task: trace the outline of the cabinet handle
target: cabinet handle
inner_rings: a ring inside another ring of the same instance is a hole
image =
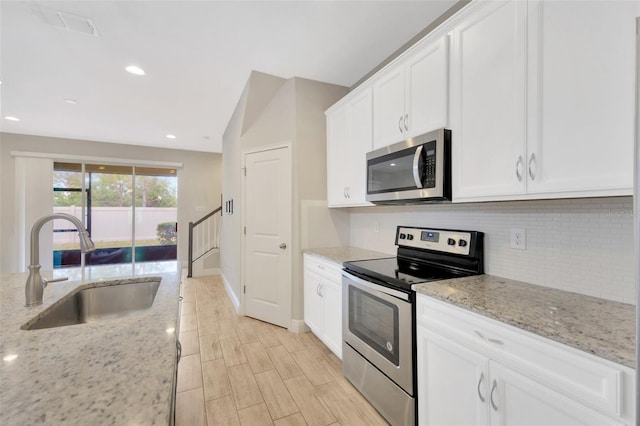
[[[402,123],[403,119],[403,116],[401,115],[398,122],[398,126],[400,133],[403,133]]]
[[[533,165],[535,169],[536,164],[535,153],[532,153],[529,160],[528,165],[528,169],[529,175],[531,180],[535,180],[536,174],[535,170],[532,169],[532,165]]]
[[[347,187],[344,187],[343,190],[343,195],[346,200],[347,196],[346,191],[347,191]]]
[[[497,381],[494,379],[491,391],[490,398],[491,405],[494,411],[498,412],[498,406],[495,404],[494,399],[494,392],[497,387]]]
[[[319,269],[324,270],[325,270],[325,267],[321,265],[317,265]]]
[[[518,156],[518,158],[516,164],[516,168],[515,170],[517,178],[519,182],[522,182],[522,176],[521,167],[523,163],[523,161],[522,156]]]
[[[321,297],[320,290],[320,288],[321,284],[317,284],[316,290],[316,294]]]
[[[479,379],[477,387],[477,391],[479,398],[483,404],[485,402],[485,398],[482,396],[480,388],[483,380],[484,380],[484,373],[481,373],[480,379]]]
[[[319,293],[318,293],[320,297],[323,297],[322,288],[323,290],[323,285],[321,284],[319,284]]]
[[[182,348],[181,344],[179,340],[176,340],[177,352],[177,362],[179,363],[181,359],[181,356]]]
[[[347,189],[347,198],[350,199],[350,186],[348,186]]]
[[[407,132],[408,130],[408,114],[405,114],[404,121],[404,127]]]
[[[480,338],[491,343],[502,345],[504,344],[501,340],[490,338],[485,337],[480,331],[476,330],[473,331],[480,337]]]

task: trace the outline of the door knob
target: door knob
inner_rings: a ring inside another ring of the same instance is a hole
[[[284,248],[285,250],[287,246],[286,243],[281,243],[279,246],[279,248],[284,250]]]

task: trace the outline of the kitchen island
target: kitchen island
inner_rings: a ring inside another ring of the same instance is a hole
[[[69,276],[70,281],[52,283],[45,287],[43,305],[25,308],[25,289],[26,273],[0,276],[0,352],[3,358],[0,370],[0,425],[65,425],[88,424],[167,425],[171,416],[176,356],[176,330],[178,326],[179,295],[181,271],[178,261],[124,265],[100,266],[55,270],[53,277]],[[22,330],[21,327],[79,286],[116,285],[126,280],[149,279],[150,276],[160,278],[161,282],[151,308],[123,317],[82,324],[36,330]],[[51,272],[43,272],[44,278],[52,278]]]

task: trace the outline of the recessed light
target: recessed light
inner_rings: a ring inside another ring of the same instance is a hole
[[[173,327],[169,327],[171,328],[167,328],[166,331],[169,334],[171,334],[175,332],[175,328]]]
[[[7,120],[11,121],[15,121],[16,122],[20,121],[20,119],[16,117],[12,116],[5,116],[4,118]]]
[[[141,76],[145,75],[145,71],[139,67],[134,65],[130,65],[125,68],[126,71],[132,74],[136,75]]]
[[[171,139],[176,139],[176,136],[172,134],[168,134],[167,133],[166,138]]]
[[[73,99],[65,99],[65,101],[66,103],[74,105],[78,103],[79,102]]]
[[[3,359],[5,362],[9,362],[13,361],[18,358],[18,355],[16,354],[10,354],[3,357]]]
[[[392,167],[397,165],[394,163],[390,163],[390,167],[391,165]]]

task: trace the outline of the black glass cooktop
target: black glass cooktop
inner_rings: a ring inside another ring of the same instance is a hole
[[[415,262],[408,261],[395,257],[377,259],[347,262],[343,265],[348,271],[355,272],[359,275],[372,278],[392,286],[405,289],[410,291],[412,285],[427,282],[455,278],[470,274]]]

